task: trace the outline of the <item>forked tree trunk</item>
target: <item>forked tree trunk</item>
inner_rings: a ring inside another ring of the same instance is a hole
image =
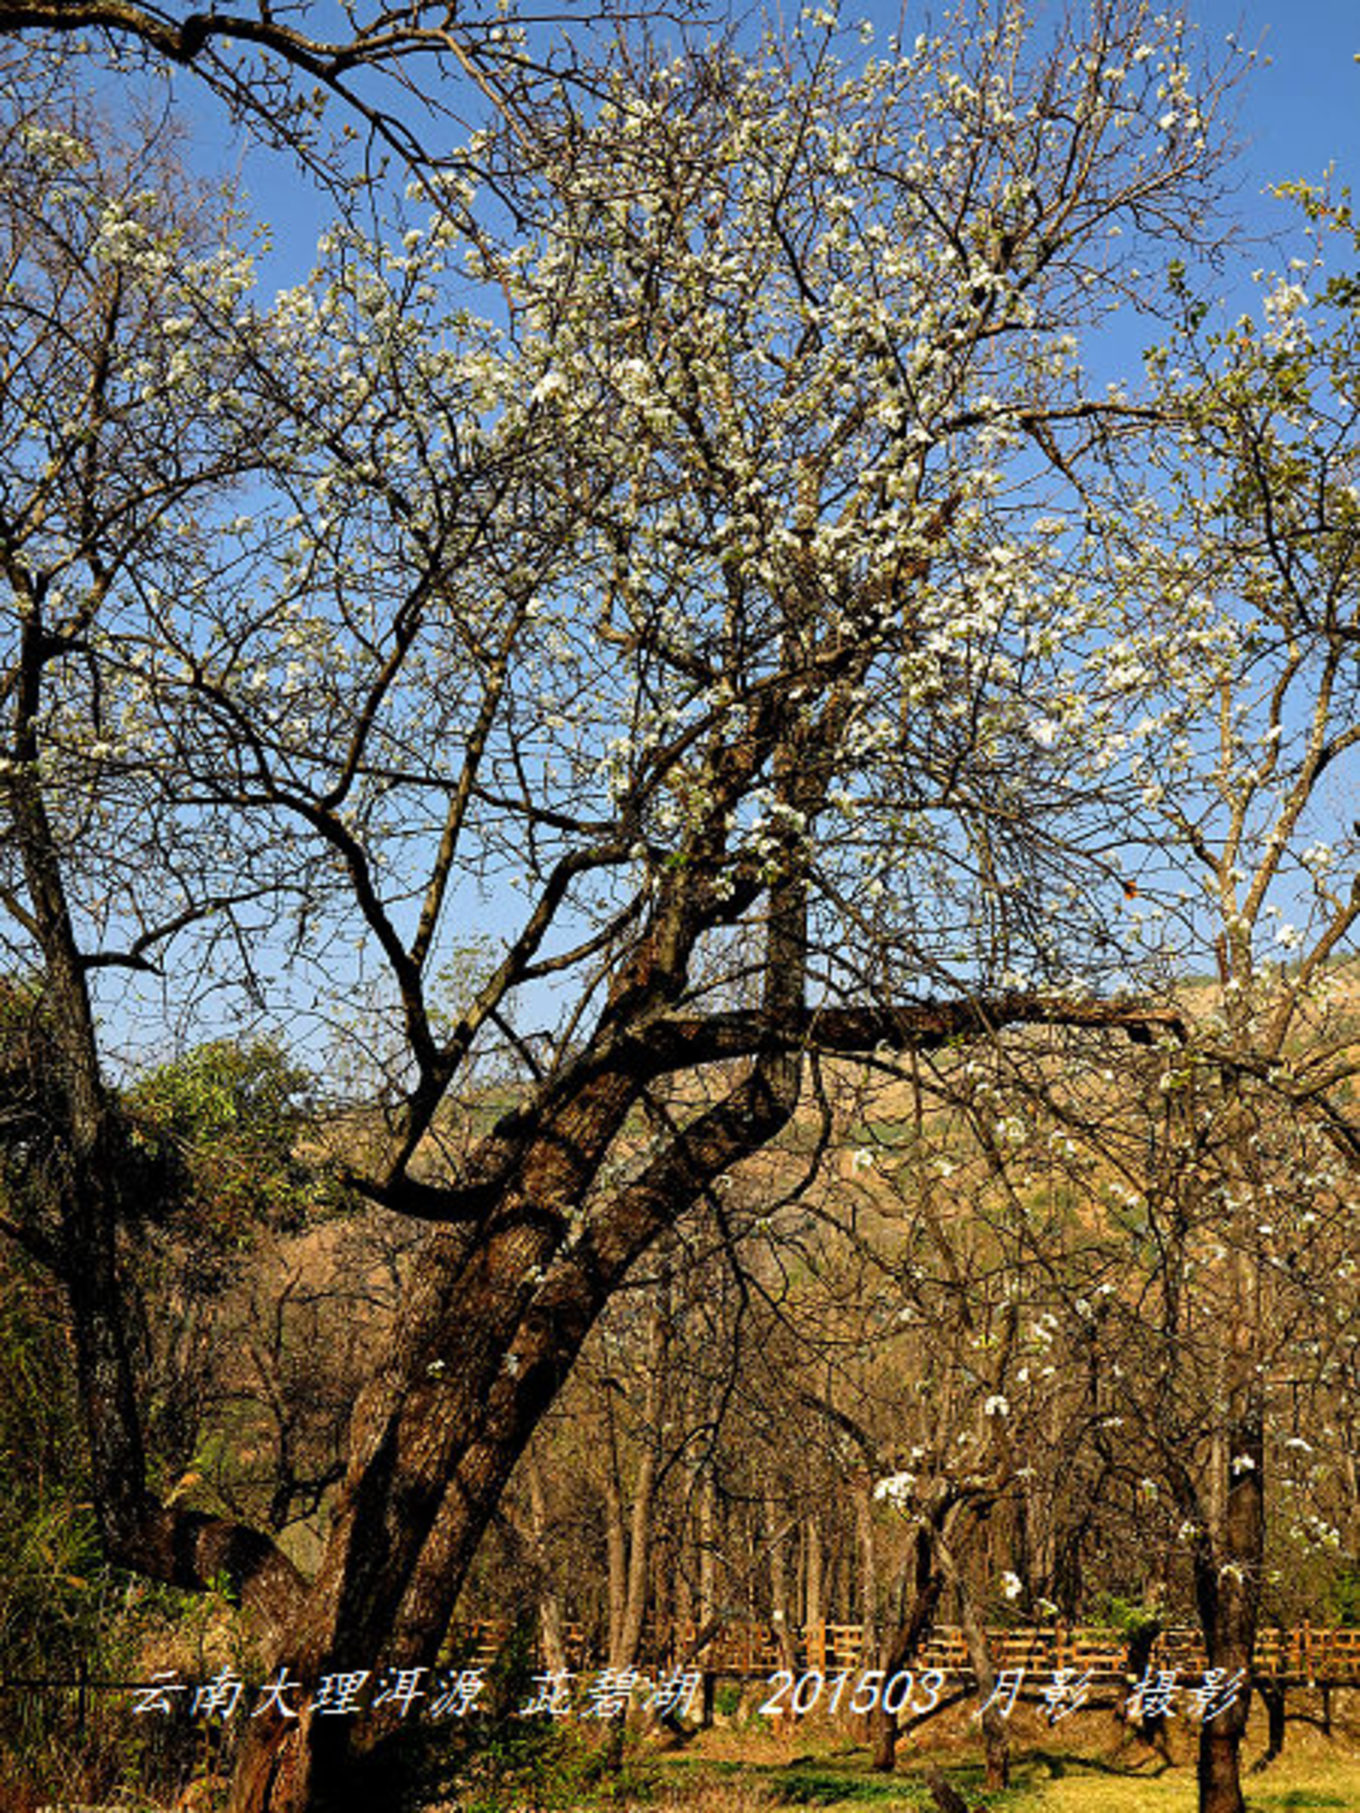
[[[514,1345],[522,1308],[516,1280],[535,1264],[527,1231],[511,1228],[451,1283],[448,1318],[437,1311],[445,1265],[445,1237],[437,1235],[423,1257],[420,1285],[433,1323],[415,1318],[406,1330],[393,1366],[361,1395],[356,1411],[352,1459],[327,1551],[301,1621],[275,1659],[308,1688],[328,1673],[368,1668],[376,1681],[386,1667],[431,1666],[451,1618],[455,1597],[520,1452],[594,1318],[588,1292],[563,1307],[560,1323]],[[251,1727],[230,1800],[231,1813],[336,1813],[356,1803],[346,1720],[326,1717],[287,1728],[270,1715]],[[364,1749],[385,1735],[371,1711],[357,1721],[353,1736]],[[458,1338],[471,1329],[480,1337],[471,1352]]]
[[[422,1249],[387,1365],[359,1397],[351,1438],[351,1458],[323,1563],[298,1625],[276,1659],[306,1685],[343,1670],[432,1666],[447,1630],[457,1596],[510,1474],[538,1422],[561,1388],[594,1322],[635,1261],[708,1179],[772,1136],[794,1110],[798,1084],[797,1060],[758,1060],[746,1077],[692,1124],[569,1243],[563,1238],[573,1211],[635,1091],[625,1077],[606,1073],[587,1086],[533,1149],[518,1182],[474,1241],[456,1229],[437,1230]],[[231,1790],[229,1813],[350,1813],[357,1805],[381,1807],[394,1730],[369,1711],[356,1721],[326,1716],[285,1725],[270,1717],[251,1724]]]
[[[516,1460],[580,1339],[571,1320],[516,1343],[523,1311],[521,1279],[538,1262],[532,1230],[511,1224],[466,1262],[457,1237],[437,1233],[422,1254],[414,1289],[418,1306],[406,1320],[387,1368],[359,1397],[351,1440],[351,1460],[327,1550],[301,1619],[274,1659],[304,1685],[295,1702],[328,1673],[369,1668],[376,1683],[385,1668],[431,1666],[450,1620],[454,1598]],[[337,1813],[354,1804],[360,1781],[371,1796],[380,1792],[380,1756],[392,1734],[371,1710],[355,1721],[325,1716],[288,1725],[270,1714],[250,1726],[229,1801],[231,1813]],[[587,1296],[574,1305],[576,1324],[591,1317]]]

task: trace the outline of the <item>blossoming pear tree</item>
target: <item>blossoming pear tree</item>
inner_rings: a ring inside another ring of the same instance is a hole
[[[1072,557],[1092,475],[1148,427],[1154,413],[1086,380],[1077,336],[1160,286],[1145,273],[1209,233],[1224,75],[1201,68],[1186,27],[1134,0],[1105,0],[1039,31],[1019,4],[977,5],[913,44],[841,48],[829,16],[760,46],[662,54],[620,43],[583,101],[564,94],[494,121],[459,167],[419,177],[390,223],[337,223],[309,280],[262,306],[230,220],[210,230],[148,148],[111,160],[51,106],[10,120],[23,171],[3,197],[13,279],[0,307],[10,372],[2,423],[4,909],[13,960],[40,975],[61,1079],[46,1151],[11,1222],[67,1281],[101,1528],[112,1557],[188,1586],[226,1573],[296,1678],[433,1664],[466,1572],[511,1471],[602,1309],[650,1243],[790,1121],[810,1056],[938,1047],[1037,1022],[1155,1035],[1176,1017],[1099,991],[1127,974],[1108,905],[1129,794],[1089,740],[1137,733],[1143,676],[1114,652],[1092,701],[1084,661],[1112,636],[1112,602]],[[374,1004],[362,1037],[388,1052],[382,1154],[351,1181],[427,1231],[389,1349],[356,1403],[346,1470],[318,1574],[305,1580],[265,1535],[151,1493],[122,1308],[119,1248],[140,1217],[104,1033],[125,979],[124,1013],[189,1018],[230,989],[302,1040],[318,1037],[362,987]],[[391,1746],[381,1717],[356,1726],[304,1707],[298,1720],[252,1720],[232,1785],[232,1813],[352,1806],[360,1767],[377,1796]],[[516,1065],[517,1099],[480,1138],[460,1138],[459,1099],[488,1053]],[[490,924],[495,954],[455,1015],[441,1011],[440,968]]]
[[[1356,230],[1347,201],[1295,184],[1309,231],[1282,270],[1257,272],[1259,305],[1224,321],[1186,295],[1183,326],[1153,365],[1178,429],[1156,448],[1153,487],[1176,500],[1154,556],[1126,545],[1118,559],[1145,572],[1149,606],[1137,641],[1148,659],[1161,649],[1163,697],[1157,726],[1135,760],[1164,903],[1130,910],[1138,936],[1180,972],[1209,970],[1185,1045],[1161,1058],[1152,1105],[1127,1120],[1145,1141],[1141,1181],[1124,1208],[1143,1235],[1151,1286],[1133,1332],[1144,1353],[1129,1395],[1189,1553],[1209,1662],[1229,1677],[1250,1668],[1268,1585],[1270,1510],[1293,1526],[1283,1548],[1295,1570],[1338,1511],[1316,1509],[1324,1453],[1341,1449],[1349,1401],[1345,1355],[1353,1344],[1354,1209],[1360,1144],[1351,1098],[1358,1063],[1353,966],[1360,904],[1354,801],[1360,733],[1360,642]],[[1201,1813],[1242,1813],[1238,1760],[1248,1710],[1244,1693],[1222,1717],[1202,1725],[1199,1761]],[[1199,647],[1192,662],[1168,653],[1172,633]]]

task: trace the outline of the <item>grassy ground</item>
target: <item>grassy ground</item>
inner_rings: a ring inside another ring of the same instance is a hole
[[[1012,1726],[1012,1786],[1003,1793],[985,1791],[974,1732],[962,1716],[949,1728],[931,1726],[931,1745],[903,1742],[894,1775],[873,1774],[866,1749],[847,1731],[807,1723],[788,1733],[773,1732],[760,1720],[729,1724],[678,1743],[632,1734],[622,1775],[604,1768],[598,1733],[585,1734],[576,1720],[550,1735],[546,1751],[526,1738],[522,1752],[503,1746],[481,1753],[458,1787],[402,1797],[402,1807],[422,1806],[424,1813],[817,1813],[936,1813],[924,1772],[934,1765],[963,1796],[973,1813],[1196,1813],[1192,1733],[1176,1731],[1168,1758],[1130,1740],[1108,1714],[1091,1714],[1049,1729],[1037,1719],[1017,1717]],[[1245,1747],[1244,1785],[1249,1813],[1360,1813],[1360,1693],[1345,1694],[1327,1735],[1308,1722],[1290,1722],[1284,1755],[1259,1774],[1249,1767],[1265,1746],[1265,1730],[1254,1722]],[[8,1780],[0,1758],[0,1813],[33,1813],[38,1804],[89,1798],[60,1792],[32,1795]],[[195,1813],[210,1813],[222,1803],[203,1782]],[[130,1813],[145,1803],[113,1796]],[[361,1813],[395,1813],[369,1803]]]
[[[903,1746],[896,1774],[885,1778],[869,1771],[867,1753],[840,1736],[802,1731],[785,1740],[757,1731],[707,1733],[681,1753],[640,1758],[633,1790],[625,1789],[616,1805],[681,1813],[783,1813],[787,1809],[829,1808],[836,1813],[893,1813],[935,1808],[922,1773],[933,1762],[974,1808],[985,1805],[991,1813],[1195,1813],[1196,1797],[1192,1750],[1183,1740],[1168,1762],[1092,1719],[1080,1733],[1016,1732],[1012,1787],[1004,1793],[984,1793],[980,1764],[966,1741],[926,1751]],[[1245,1750],[1244,1788],[1249,1813],[1360,1812],[1360,1725],[1337,1721],[1329,1738],[1301,1725],[1291,1725],[1284,1755],[1262,1772],[1252,1774],[1249,1764],[1264,1749],[1264,1732],[1252,1727]]]

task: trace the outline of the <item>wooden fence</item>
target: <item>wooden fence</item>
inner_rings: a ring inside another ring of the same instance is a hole
[[[1108,1627],[1055,1624],[992,1629],[987,1636],[996,1669],[1024,1668],[1033,1675],[1071,1668],[1096,1680],[1125,1680],[1130,1672],[1128,1639]],[[723,1676],[766,1677],[787,1664],[773,1626],[730,1620],[698,1650],[699,1627],[688,1624],[647,1632],[640,1657],[646,1666],[684,1665]],[[1252,1673],[1257,1680],[1303,1685],[1360,1685],[1360,1628],[1304,1625],[1292,1629],[1264,1628],[1258,1633]],[[874,1666],[872,1657],[865,1654],[861,1626],[853,1624],[819,1624],[788,1632],[798,1667],[828,1674]],[[1201,1636],[1194,1628],[1174,1627],[1159,1633],[1148,1660],[1153,1669],[1176,1669],[1183,1678],[1203,1673],[1208,1664]],[[913,1666],[958,1676],[972,1673],[962,1633],[955,1627],[939,1626],[918,1652]],[[510,1626],[500,1621],[481,1621],[465,1628],[469,1661],[490,1662],[509,1635]],[[572,1669],[599,1667],[605,1659],[589,1631],[577,1625],[563,1630],[567,1657]]]

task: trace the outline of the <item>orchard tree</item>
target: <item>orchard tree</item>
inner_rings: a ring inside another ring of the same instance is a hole
[[[1171,1466],[1172,1484],[1192,1535],[1196,1595],[1212,1664],[1249,1670],[1264,1580],[1268,1463],[1290,1461],[1279,1439],[1327,1440],[1326,1431],[1284,1427],[1303,1375],[1321,1365],[1337,1378],[1355,1334],[1350,1290],[1360,1140],[1351,1087],[1359,1061],[1349,965],[1360,920],[1359,842],[1353,807],[1360,725],[1360,468],[1356,232],[1348,208],[1301,190],[1314,238],[1283,272],[1262,279],[1259,310],[1210,335],[1197,305],[1170,356],[1184,370],[1178,533],[1169,544],[1166,593],[1220,648],[1161,762],[1146,768],[1147,796],[1190,887],[1181,909],[1181,934],[1211,930],[1217,1001],[1183,1062],[1171,1060],[1161,1082],[1177,1112],[1164,1116],[1175,1245],[1194,1292],[1172,1291],[1166,1335],[1173,1341],[1196,1313],[1215,1316],[1219,1347],[1210,1401],[1210,1469],[1196,1479]],[[1199,1773],[1203,1813],[1241,1813],[1236,1757],[1246,1706],[1202,1729]]]
[[[1082,1323],[1118,1442],[1105,1450],[1159,1538],[1148,1557],[1164,1588],[1176,1543],[1187,1561],[1210,1664],[1240,1688],[1199,1733],[1201,1813],[1242,1813],[1239,1758],[1275,1518],[1276,1550],[1299,1563],[1338,1532],[1310,1498],[1330,1453],[1341,1476],[1345,1408],[1356,1334],[1352,1284],[1360,1136],[1353,1111],[1357,1048],[1353,964],[1360,905],[1354,789],[1360,734],[1360,640],[1356,236],[1348,207],[1302,189],[1313,237],[1283,273],[1261,274],[1259,309],[1218,327],[1188,294],[1180,332],[1152,364],[1173,432],[1154,445],[1152,469],[1125,473],[1116,516],[1100,525],[1100,544],[1111,556],[1108,595],[1127,610],[1122,659],[1150,678],[1148,731],[1131,756],[1142,805],[1124,851],[1132,872],[1122,913],[1147,956],[1178,981],[1185,1025],[1154,1054],[1105,1077],[1039,1079],[1064,1169],[1104,1206],[1077,1254],[1030,1215],[1026,1245],[1054,1277],[1086,1278],[1064,1321]]]
[[[0,308],[9,381],[0,413],[5,832],[0,881],[14,963],[38,975],[52,1056],[6,1219],[66,1284],[103,1540],[119,1562],[191,1586],[227,1573],[295,1678],[433,1664],[475,1550],[516,1462],[605,1305],[659,1235],[790,1121],[809,1054],[938,1047],[1037,1022],[1151,1034],[1172,1017],[1092,992],[1120,971],[1107,897],[1127,800],[1070,732],[1095,693],[1103,736],[1140,722],[1139,685],[1064,532],[1093,471],[1147,416],[1084,380],[1075,336],[1142,292],[1146,267],[1208,233],[1222,77],[1198,71],[1185,27],[1133,0],[1110,0],[1033,38],[1023,7],[982,5],[911,47],[839,57],[824,24],[752,52],[614,53],[585,112],[560,98],[489,129],[471,166],[422,180],[387,227],[335,226],[311,280],[259,308],[230,214],[191,193],[151,137],[117,150],[56,95],[11,113],[3,217],[9,281]],[[299,1040],[333,1030],[356,994],[373,1002],[360,1039],[388,1054],[384,1150],[351,1183],[427,1229],[385,1354],[359,1397],[324,1559],[305,1581],[265,1534],[153,1494],[125,1317],[126,1246],[155,1203],[109,1078],[105,1028],[119,1011],[193,1023],[228,988]],[[251,1721],[231,1793],[234,1813],[352,1805],[358,1745],[377,1784],[387,1741],[378,1715],[352,1730],[305,1707],[297,1722]],[[479,1064],[515,1062],[516,1098],[471,1140],[457,1104]],[[496,955],[456,1012],[445,1011],[444,966],[494,912]],[[472,307],[494,285],[496,321]]]

